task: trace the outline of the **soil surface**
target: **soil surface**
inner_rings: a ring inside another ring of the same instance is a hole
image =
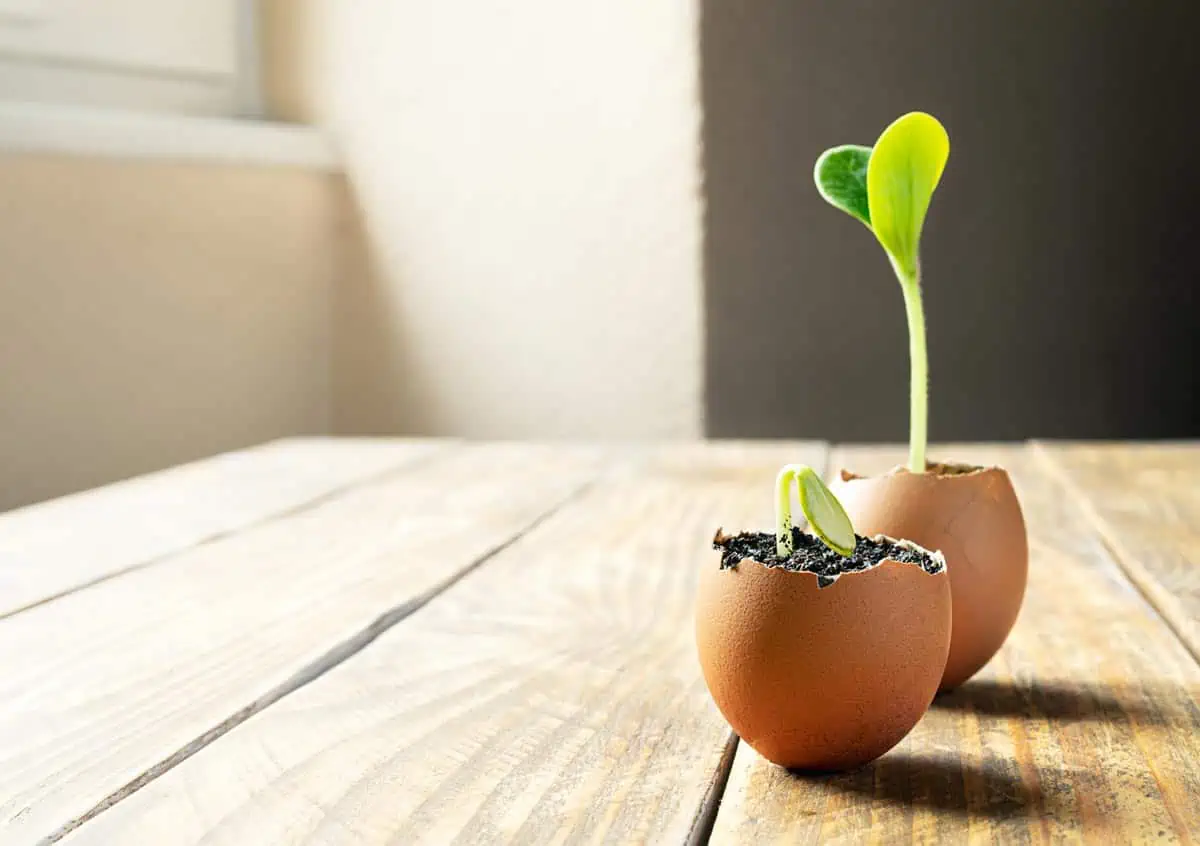
[[[981,473],[993,468],[982,466],[944,462],[936,462],[928,461],[926,465],[926,473],[938,477],[967,476]],[[847,469],[842,469],[840,474],[843,481],[849,481],[857,479],[874,478],[870,475],[861,475]],[[910,473],[906,465],[899,465],[880,476],[890,476],[900,473]]]
[[[751,559],[765,566],[780,568],[793,572],[810,572],[817,576],[819,588],[831,586],[841,575],[869,570],[887,559],[919,566],[927,573],[934,574],[944,572],[945,561],[907,542],[893,540],[882,535],[872,538],[856,535],[857,544],[853,556],[844,557],[828,547],[818,538],[795,527],[793,531],[794,551],[790,557],[782,559],[777,555],[775,534],[763,532],[745,532],[729,536],[718,530],[713,542],[714,549],[722,550],[720,569],[735,569],[744,559]]]
[[[989,468],[981,466],[955,463],[933,462],[927,462],[927,467],[926,472],[939,476],[948,476],[971,475],[982,472]]]

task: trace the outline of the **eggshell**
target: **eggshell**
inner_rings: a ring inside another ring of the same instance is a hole
[[[960,685],[982,668],[1002,646],[1018,615],[1026,587],[1028,564],[1027,536],[1020,505],[1007,473],[1001,468],[956,468],[951,465],[931,465],[931,472],[915,475],[902,466],[883,476],[859,477],[845,471],[833,488],[860,535],[881,533],[910,540],[924,547],[941,551],[946,559],[953,600],[953,622],[950,652],[940,688],[945,691]]]
[[[767,759],[785,767],[822,771],[843,770],[867,763],[897,744],[921,718],[934,697],[949,648],[952,597],[945,571],[931,576],[919,566],[887,560],[870,570],[842,575],[832,586],[819,589],[814,574],[767,567],[747,558],[734,569],[719,569],[716,560],[703,569],[697,589],[696,636],[702,672],[717,706],[740,737]]]

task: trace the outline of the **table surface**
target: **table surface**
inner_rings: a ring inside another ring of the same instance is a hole
[[[1200,444],[957,445],[932,450],[937,458],[1007,466],[1024,505],[1031,545],[1030,586],[1021,616],[1005,648],[974,681],[940,699],[904,742],[870,767],[838,776],[803,777],[766,763],[733,735],[708,698],[694,655],[691,603],[697,569],[715,564],[709,541],[716,527],[762,527],[771,521],[773,474],[786,461],[878,472],[904,460],[903,448],[772,442],[612,447],[301,438],[268,444],[0,516],[0,843],[144,844],[671,843],[964,842],[1188,842],[1200,830]]]

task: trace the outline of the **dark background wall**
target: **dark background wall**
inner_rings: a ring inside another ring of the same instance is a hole
[[[845,440],[905,439],[907,432],[907,339],[901,294],[881,250],[861,225],[823,203],[812,186],[812,165],[822,149],[840,143],[871,144],[891,119],[913,109],[929,110],[948,127],[952,154],[926,224],[922,250],[931,368],[931,437],[937,439],[1016,439],[1028,437],[1159,437],[1200,435],[1200,325],[1196,311],[1200,272],[1200,3],[1020,0],[1016,2],[703,0],[702,44],[706,189],[707,428],[711,435],[824,437]]]

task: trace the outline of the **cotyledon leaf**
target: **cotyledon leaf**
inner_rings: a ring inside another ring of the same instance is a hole
[[[804,473],[798,473],[796,478],[799,503],[813,533],[832,549],[845,557],[852,555],[856,546],[856,536],[851,522],[842,505],[816,472],[810,468]]]
[[[872,153],[871,148],[858,145],[842,145],[825,151],[818,159],[814,168],[814,179],[819,193],[828,203],[850,214],[871,229],[871,220],[867,189],[867,179],[868,163]]]
[[[932,195],[939,182],[949,155],[949,140],[945,129],[934,117],[921,112],[912,112],[899,118],[884,130],[872,150],[867,169],[866,181],[870,224],[878,239],[897,267],[897,272],[908,278],[916,277],[919,240]]]

